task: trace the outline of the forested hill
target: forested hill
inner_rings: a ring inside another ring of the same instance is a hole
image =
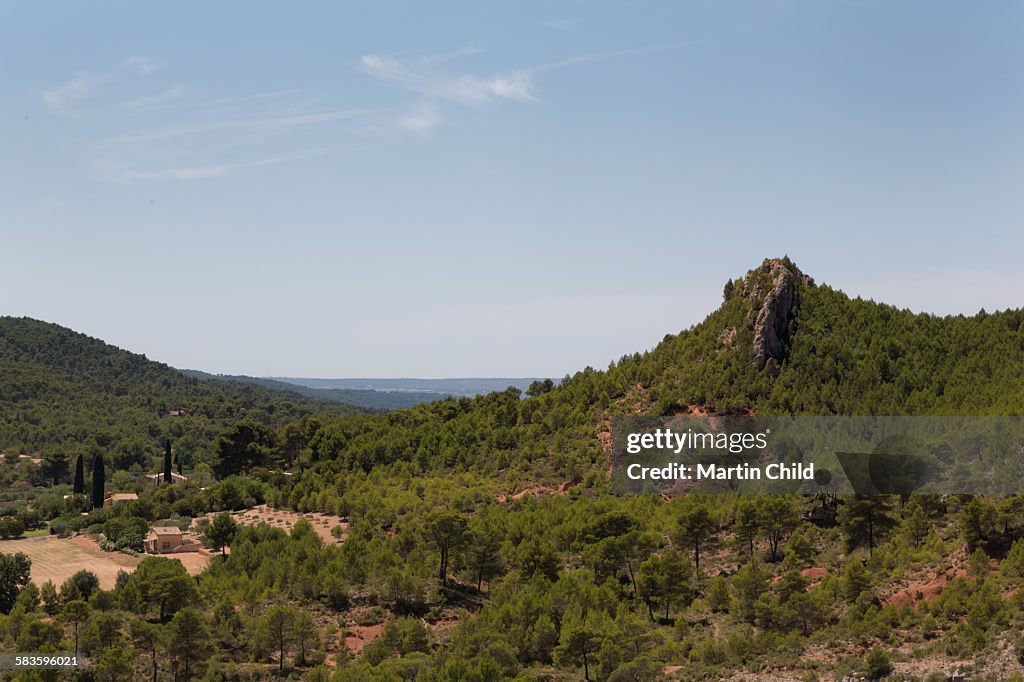
[[[311,414],[341,416],[361,411],[353,406],[311,400],[295,393],[283,393],[252,385],[217,381],[201,382],[168,366],[57,325],[26,318],[0,317],[0,450],[17,453],[79,453],[104,452],[117,462],[143,461],[144,454],[161,452],[164,438],[172,438],[181,454],[199,456],[228,424],[247,417],[276,427]]]
[[[479,467],[486,471],[505,470],[508,477],[542,471],[565,480],[603,467],[601,440],[610,416],[621,413],[658,415],[692,411],[825,415],[834,414],[1021,414],[1024,410],[1024,312],[1019,310],[970,316],[937,317],[851,297],[807,277],[789,259],[774,259],[725,284],[723,304],[703,322],[676,335],[669,335],[651,351],[625,356],[602,371],[586,368],[556,385],[535,382],[524,401],[515,390],[468,399],[448,399],[387,415],[358,417],[328,425],[313,450],[317,459],[364,470],[383,464],[408,460],[425,469]]]

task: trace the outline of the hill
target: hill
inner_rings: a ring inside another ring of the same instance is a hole
[[[313,388],[334,389],[353,389],[403,393],[422,393],[435,396],[435,399],[449,395],[456,397],[471,397],[496,391],[501,391],[511,386],[526,390],[529,385],[539,379],[535,377],[521,378],[448,378],[434,379],[412,378],[345,378],[337,379],[273,377],[279,381]]]
[[[187,375],[205,381],[215,380],[246,383],[260,386],[276,391],[282,391],[294,393],[316,400],[337,402],[362,408],[369,411],[385,411],[406,408],[425,402],[429,402],[443,398],[450,394],[433,391],[403,390],[393,390],[370,388],[346,388],[316,387],[301,383],[297,380],[280,380],[269,378],[234,375],[211,374],[196,370],[181,370]],[[328,382],[332,380],[300,380],[310,382],[324,381]]]
[[[263,387],[225,381],[200,381],[168,366],[57,325],[26,318],[0,317],[0,448],[9,452],[87,454],[100,451],[113,456],[115,467],[126,468],[129,463],[148,464],[148,455],[162,451],[163,438],[171,438],[185,459],[197,459],[227,425],[245,418],[276,427],[314,413],[337,417],[361,411],[357,407],[312,400],[293,392],[274,391]]]
[[[805,679],[878,678],[893,670],[912,680],[932,673],[1002,680],[1021,670],[1016,656],[1024,647],[1009,631],[1024,625],[1024,496],[973,499],[970,495],[852,498],[826,501],[837,520],[808,522],[821,500],[791,496],[698,495],[670,498],[608,494],[609,418],[618,414],[1011,415],[1024,409],[1024,314],[1020,310],[938,318],[855,298],[813,281],[787,259],[772,259],[724,285],[722,305],[702,323],[666,337],[652,350],[622,357],[602,372],[589,367],[556,384],[536,382],[523,400],[517,388],[480,397],[442,400],[385,415],[360,415],[325,424],[309,441],[311,467],[266,493],[271,505],[344,515],[355,525],[345,544],[355,591],[389,603],[394,627],[408,611],[459,621],[459,627],[429,635],[447,644],[426,664],[439,678],[494,679],[517,676],[577,679]],[[375,655],[360,660],[360,675],[385,676],[401,667]],[[379,645],[391,655],[405,655],[389,640]],[[392,566],[385,580],[373,578],[378,566]],[[485,595],[483,604],[467,606],[468,595]]]
[[[133,632],[151,622],[168,638],[192,631],[201,646],[149,651],[122,638],[108,648],[96,638],[83,640],[91,655],[130,661],[130,654],[168,674],[181,667],[185,650],[195,671],[230,678],[243,668],[256,679],[274,679],[282,668],[317,679],[791,680],[850,679],[1021,679],[1024,641],[1024,496],[614,495],[609,486],[610,417],[625,414],[1019,414],[1024,404],[1024,313],[1018,310],[947,318],[918,314],[849,296],[812,280],[787,259],[772,259],[724,285],[722,305],[697,326],[667,336],[651,350],[622,357],[601,371],[589,367],[555,384],[545,380],[473,398],[451,397],[386,413],[311,417],[298,407],[266,406],[261,425],[250,410],[226,416],[208,459],[219,480],[136,487],[142,499],[84,515],[55,488],[37,486],[17,501],[19,511],[2,525],[10,535],[48,520],[53,528],[86,530],[131,548],[142,539],[130,529],[167,518],[184,526],[223,510],[217,534],[231,549],[193,581],[165,559],[146,558],[133,576],[97,598],[85,634],[107,626]],[[114,366],[88,361],[49,343],[40,383],[20,382],[25,396],[75,378],[62,357],[111,382],[111,396],[124,374],[165,377],[159,366],[114,354]],[[66,587],[55,598],[21,597],[0,629],[4,650],[31,650],[27,633],[44,632],[68,642],[71,625],[43,630]],[[161,600],[162,588],[171,583],[186,597]],[[161,419],[128,424],[164,433]],[[268,463],[293,463],[287,476]],[[82,408],[54,394],[73,414]],[[196,381],[173,373],[166,381]]]
[[[479,397],[441,400],[386,417],[358,417],[332,426],[345,437],[332,440],[339,446],[318,450],[318,457],[366,469],[408,459],[427,469],[445,468],[455,463],[494,472],[511,467],[525,474],[573,478],[606,466],[600,434],[610,417],[619,414],[663,415],[684,412],[831,415],[1018,415],[1024,411],[1024,312],[1017,310],[971,316],[936,317],[859,299],[814,282],[786,259],[775,259],[726,284],[723,304],[698,326],[665,337],[653,350],[622,357],[602,372],[588,367],[557,384],[537,382],[528,391],[530,399],[520,401],[518,388]]]

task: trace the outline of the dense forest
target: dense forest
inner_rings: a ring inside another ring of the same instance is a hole
[[[148,466],[150,454],[157,454],[164,440],[170,437],[185,456],[202,453],[227,425],[248,417],[277,428],[311,414],[335,417],[364,411],[354,406],[308,399],[297,393],[284,393],[248,384],[223,381],[199,381],[161,363],[122,350],[57,325],[24,318],[0,317],[0,450],[11,454],[58,455],[71,458],[84,453],[89,460],[97,453]]]
[[[0,463],[4,488],[0,532],[91,533],[113,550],[138,551],[143,528],[204,518],[204,539],[219,555],[194,579],[173,558],[149,557],[106,590],[82,574],[62,585],[27,585],[29,567],[15,554],[0,555],[0,635],[4,651],[81,651],[91,658],[96,679],[132,679],[481,680],[793,679],[1020,679],[1024,657],[1024,496],[989,498],[964,496],[854,497],[826,501],[795,496],[614,496],[607,479],[610,418],[618,414],[1019,415],[1024,407],[1024,311],[937,318],[851,297],[805,277],[788,259],[771,260],[725,285],[722,306],[694,328],[666,336],[654,349],[565,377],[474,398],[446,399],[384,414],[356,414],[263,391],[204,383],[48,324],[6,319],[1,327],[3,449],[100,455],[108,460],[108,489],[139,491],[138,501],[88,510],[71,471],[11,460]],[[184,455],[186,480],[141,490],[125,472],[139,463],[116,458],[117,444],[134,439],[157,461],[163,439]],[[342,519],[328,542],[303,520],[289,529],[235,523],[245,511],[257,505]],[[835,520],[811,512],[831,504]]]

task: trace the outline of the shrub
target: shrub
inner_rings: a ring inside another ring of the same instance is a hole
[[[866,661],[867,665],[867,673],[870,679],[874,680],[883,678],[890,674],[893,670],[889,656],[883,649],[875,647],[868,654]]]
[[[0,537],[5,538],[15,538],[21,536],[25,531],[25,525],[17,516],[5,516],[0,518]]]

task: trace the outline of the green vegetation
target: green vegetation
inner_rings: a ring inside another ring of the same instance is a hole
[[[39,453],[50,462],[63,457],[64,466],[79,453],[86,453],[89,462],[98,453],[108,454],[108,465],[125,470],[136,464],[148,467],[166,437],[171,439],[179,453],[190,462],[201,455],[226,426],[246,417],[278,427],[309,414],[336,416],[358,412],[357,408],[333,402],[316,401],[251,385],[222,381],[201,382],[165,365],[56,325],[25,318],[0,317],[0,445],[7,454]],[[66,468],[57,479],[68,483]]]
[[[999,678],[1018,670],[1016,633],[1024,623],[1024,497],[919,496],[827,499],[775,496],[616,497],[608,492],[608,419],[619,414],[670,414],[699,408],[721,413],[796,414],[1019,414],[1024,403],[1024,313],[1018,311],[949,318],[916,315],[812,285],[787,261],[778,261],[728,284],[724,304],[703,323],[664,340],[652,351],[624,357],[602,372],[588,368],[568,378],[468,399],[450,398],[386,414],[337,414],[308,403],[248,403],[226,389],[216,403],[209,384],[167,377],[147,362],[127,366],[152,407],[138,411],[142,393],[129,393],[117,411],[100,387],[108,417],[75,433],[104,454],[109,488],[139,491],[141,499],[91,511],[71,486],[70,443],[54,425],[84,418],[80,407],[46,414],[33,426],[13,400],[3,402],[7,452],[26,447],[45,456],[39,465],[7,458],[0,466],[10,518],[32,516],[56,532],[88,531],[119,547],[133,548],[144,526],[266,504],[276,508],[341,515],[345,526],[325,541],[314,524],[300,520],[289,531],[217,513],[204,530],[206,544],[220,554],[196,580],[172,559],[148,557],[110,591],[88,586],[86,579],[29,589],[13,567],[0,626],[3,649],[44,651],[80,645],[109,679],[147,676],[158,679],[257,679],[284,676],[338,680],[657,679],[668,671],[679,679],[773,676],[783,670],[811,679],[858,675],[876,680],[896,672],[912,678],[925,669]],[[782,356],[757,369],[754,346],[756,316],[781,266],[798,281]],[[168,437],[184,466],[185,483],[138,483],[132,474],[160,472],[160,447]],[[63,359],[52,341],[49,366],[73,365],[94,376],[83,359]],[[171,406],[207,404],[205,416],[169,417]],[[28,343],[17,357],[0,356],[11,376],[34,352]],[[119,444],[142,441],[140,457],[125,456]],[[46,401],[21,384],[29,405]],[[93,431],[120,435],[101,446]],[[44,395],[56,375],[37,384]]]

